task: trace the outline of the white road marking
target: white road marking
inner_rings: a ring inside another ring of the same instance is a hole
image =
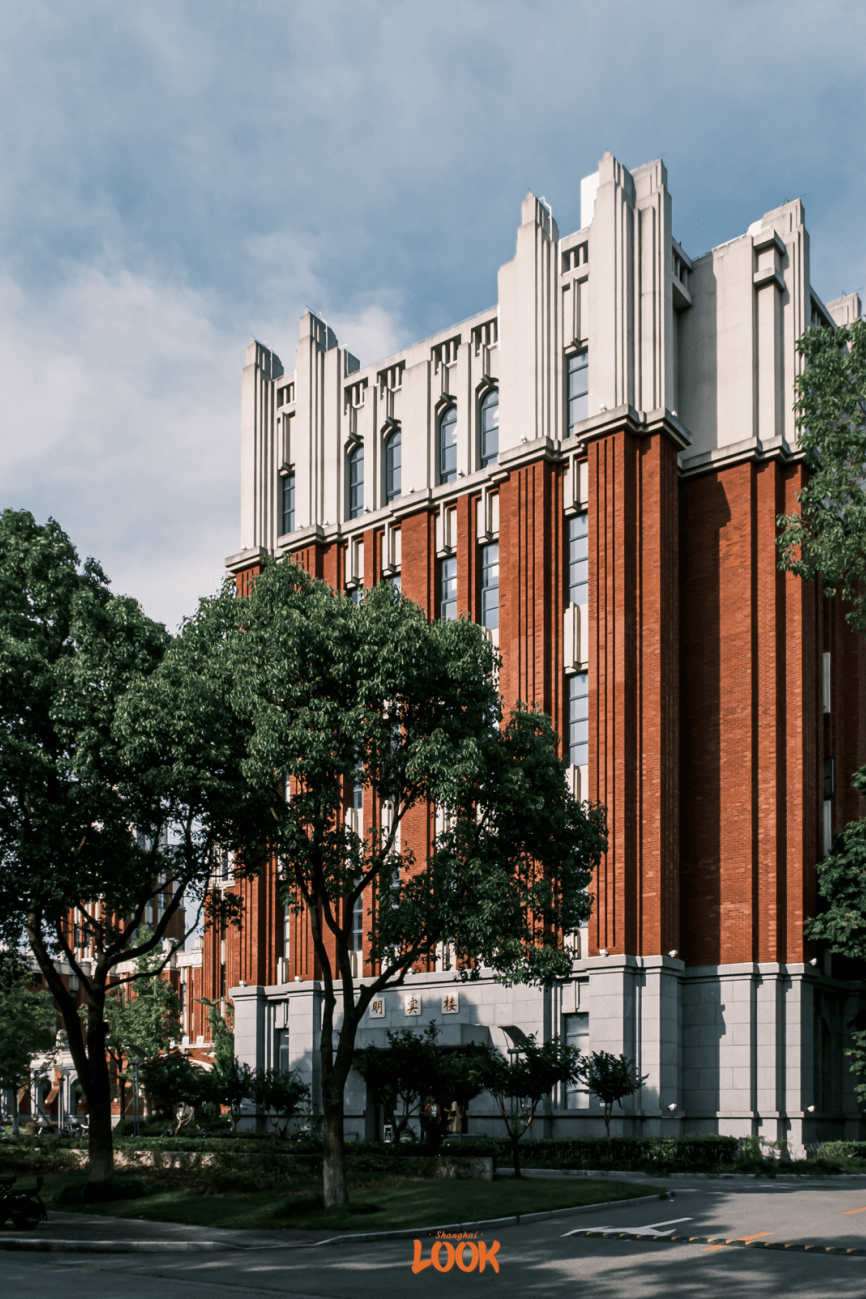
[[[617,1231],[624,1234],[642,1234],[648,1232],[652,1232],[657,1235],[672,1235],[674,1225],[693,1220],[689,1216],[653,1224],[637,1227],[597,1226],[593,1224],[576,1228],[564,1233],[561,1238],[578,1234],[588,1231],[601,1232]],[[664,1231],[658,1229],[669,1226],[670,1230]]]

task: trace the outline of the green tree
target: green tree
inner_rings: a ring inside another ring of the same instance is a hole
[[[218,1104],[227,1106],[231,1114],[232,1131],[236,1132],[243,1101],[254,1097],[255,1074],[250,1066],[233,1058],[230,1063],[224,1062],[214,1067],[209,1076],[209,1089],[208,1098]]]
[[[429,1144],[438,1149],[444,1136],[451,1104],[456,1103],[462,1113],[473,1098],[483,1091],[482,1070],[490,1055],[490,1049],[477,1043],[451,1049],[438,1045],[439,1029],[433,1020],[421,1034],[405,1029],[387,1032],[388,1047],[368,1046],[355,1051],[354,1064],[383,1110],[386,1122],[392,1127],[394,1144],[397,1148],[412,1119],[417,1119]]]
[[[50,991],[33,992],[28,986],[34,975],[13,952],[0,952],[0,1089],[14,1092],[12,1111],[13,1133],[17,1138],[19,1130],[19,1089],[30,1080],[32,1057],[38,1053],[50,1052],[55,1047],[57,1014]]]
[[[845,616],[854,631],[866,631],[866,354],[866,323],[861,320],[846,328],[810,328],[797,345],[805,367],[796,380],[796,413],[799,441],[810,474],[798,498],[800,513],[779,517],[781,566],[807,580],[819,579],[827,596],[840,595],[848,606]],[[820,915],[806,921],[805,934],[845,956],[866,960],[866,823],[862,819],[849,823],[836,837],[827,859],[817,864],[818,888],[824,907]],[[866,1028],[861,1025],[862,1014],[853,1022],[853,1047],[847,1051],[853,1072],[866,1080]],[[853,775],[852,785],[866,797],[866,771],[866,767]],[[866,1102],[866,1081],[858,1085],[857,1094]]]
[[[619,1103],[621,1108],[623,1100],[641,1089],[649,1074],[642,1077],[637,1073],[635,1062],[622,1055],[618,1057],[605,1051],[596,1051],[581,1061],[577,1074],[590,1093],[598,1098],[603,1105],[604,1121],[609,1151],[611,1146],[610,1121],[614,1104]]]
[[[107,1060],[105,1003],[109,987],[139,976],[117,976],[116,966],[158,950],[182,907],[191,909],[197,922],[218,853],[238,847],[237,825],[250,791],[239,770],[247,748],[227,699],[228,683],[212,660],[221,635],[208,621],[222,612],[218,603],[172,640],[163,626],[147,619],[134,599],[113,595],[100,565],[90,558],[81,566],[72,543],[53,520],[40,527],[26,511],[5,510],[0,518],[0,923],[0,940],[15,949],[23,933],[62,1015],[73,1060],[88,1103],[90,1177],[101,1181],[113,1175],[110,1079]],[[54,964],[60,956],[78,976],[86,1009],[83,1021]],[[81,931],[91,964],[79,963],[75,929]],[[150,938],[142,942],[139,929],[157,907]],[[251,845],[244,860],[256,868]]]
[[[866,630],[866,375],[866,322],[858,321],[851,326],[837,329],[819,328],[809,329],[797,344],[805,368],[796,378],[796,417],[799,442],[809,472],[807,482],[798,497],[799,513],[778,517],[781,566],[807,580],[820,579],[828,596],[838,593],[850,607],[845,616],[855,630]]]
[[[233,706],[251,733],[244,767],[252,798],[269,802],[250,841],[269,846],[278,859],[286,903],[307,910],[323,997],[321,1049],[325,1204],[330,1208],[346,1204],[343,1134],[344,1089],[352,1064],[357,1030],[373,998],[403,981],[412,967],[423,967],[438,943],[453,941],[466,978],[488,965],[507,980],[549,982],[571,968],[558,936],[583,924],[591,907],[586,885],[604,847],[603,811],[581,806],[569,795],[557,737],[546,714],[520,707],[504,718],[497,688],[497,656],[479,627],[468,621],[429,622],[421,609],[382,584],[356,605],[290,562],[267,562],[248,595],[225,589],[215,624],[236,621],[230,656],[234,672]],[[440,809],[439,827],[428,854],[417,861],[401,834],[408,813]],[[377,823],[360,836],[346,823],[345,808],[353,782],[360,777],[373,794]],[[370,920],[370,974],[356,980],[351,965],[352,914],[360,899]],[[339,1038],[334,1034],[338,994],[343,1005]],[[288,776],[291,796],[285,797],[283,775]]]
[[[256,1070],[252,1080],[252,1094],[257,1104],[273,1124],[275,1137],[284,1137],[291,1119],[310,1098],[310,1088],[295,1072],[283,1073],[276,1069]]]
[[[183,1106],[192,1110],[211,1101],[213,1089],[209,1072],[200,1067],[194,1066],[186,1056],[172,1053],[154,1056],[143,1064],[140,1075],[150,1110],[155,1113],[169,1117],[176,1122],[176,1130],[180,1129],[184,1116],[178,1117],[178,1110]]]
[[[830,950],[850,958],[866,961],[866,820],[859,819],[847,824],[834,838],[829,855],[816,865],[818,892],[823,902],[821,913],[805,922],[806,937],[827,944]],[[844,1051],[850,1062],[850,1071],[862,1080],[854,1087],[858,1098],[866,1105],[866,1012],[862,1011],[850,1023],[852,1045]],[[852,785],[866,798],[866,767],[853,775]]]
[[[110,988],[105,1003],[105,1019],[109,1026],[105,1045],[115,1067],[121,1116],[125,1114],[125,1087],[133,1072],[129,1062],[134,1057],[141,1063],[147,1062],[167,1050],[171,1042],[180,1036],[180,1000],[169,980],[159,977],[164,967],[164,957],[160,950],[141,955],[136,962],[136,974],[131,983],[115,991]],[[146,944],[152,935],[148,926],[142,926],[139,932],[139,941]]]
[[[498,1052],[493,1054],[488,1064],[482,1068],[480,1077],[485,1089],[493,1095],[509,1137],[515,1176],[522,1177],[518,1148],[520,1139],[530,1130],[539,1103],[559,1084],[565,1084],[577,1079],[580,1060],[579,1050],[561,1042],[559,1035],[538,1046],[533,1035],[524,1038],[507,1059]]]

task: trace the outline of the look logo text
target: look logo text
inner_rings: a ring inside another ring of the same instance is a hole
[[[423,1258],[424,1246],[420,1239],[414,1239],[414,1255],[412,1271],[416,1274],[431,1266],[439,1272],[447,1273],[456,1265],[460,1271],[467,1273],[477,1270],[483,1273],[488,1263],[497,1274],[500,1270],[497,1255],[500,1245],[498,1240],[488,1246],[483,1240],[469,1238],[469,1234],[455,1235],[448,1239],[443,1232],[432,1246],[429,1258]]]

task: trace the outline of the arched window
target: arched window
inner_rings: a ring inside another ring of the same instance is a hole
[[[480,406],[480,464],[484,467],[496,461],[498,456],[499,412],[499,395],[497,389],[491,389],[485,395]]]
[[[360,517],[363,512],[364,484],[364,455],[363,444],[357,442],[347,454],[347,518],[352,519]]]
[[[456,433],[457,411],[453,405],[446,408],[440,417],[439,428],[439,478],[442,483],[453,481],[457,476],[457,456]]]
[[[385,444],[384,466],[385,480],[385,501],[392,501],[401,495],[401,429],[395,429],[387,436]]]

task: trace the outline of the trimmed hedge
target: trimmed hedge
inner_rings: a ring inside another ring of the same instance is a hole
[[[68,1185],[62,1188],[54,1198],[54,1204],[58,1206],[73,1204],[77,1205],[97,1203],[106,1203],[136,1199],[151,1194],[152,1188],[142,1181],[134,1178],[114,1178],[106,1182]]]

